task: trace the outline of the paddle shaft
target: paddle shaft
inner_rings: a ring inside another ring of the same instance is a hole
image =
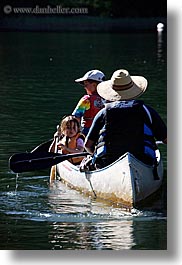
[[[49,179],[51,184],[56,178],[57,170],[57,169],[56,165],[55,165],[51,167],[50,174],[50,178]],[[56,137],[55,141],[55,145],[54,152],[57,153],[57,147],[58,149],[57,145],[58,141],[58,137]]]
[[[34,148],[31,152],[31,153],[40,152],[38,153],[43,152],[47,152],[48,151],[50,146],[54,139],[51,139],[47,141],[42,143]]]
[[[52,167],[53,166],[68,159],[76,157],[85,156],[89,154],[86,152],[70,154],[61,154],[49,152],[38,153],[36,152],[34,153],[25,153],[15,154],[9,158],[9,166],[12,171],[16,173],[28,172],[31,171],[40,170]]]

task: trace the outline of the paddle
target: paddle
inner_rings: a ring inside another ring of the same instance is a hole
[[[34,148],[31,152],[31,153],[35,152],[33,153],[38,152],[47,152],[48,151],[50,146],[53,141],[53,139],[51,139],[47,141],[42,143]]]
[[[56,165],[55,165],[51,167],[50,174],[50,178],[49,179],[51,184],[55,179],[56,181],[57,169]],[[54,153],[57,153],[58,149],[57,151],[58,146],[57,148],[58,140],[58,136],[57,138],[56,136],[55,141]]]
[[[61,154],[50,152],[35,152],[31,153],[21,153],[12,155],[9,160],[9,166],[12,171],[16,173],[20,173],[25,172],[39,170],[45,169],[71,158],[88,155],[88,153],[86,152],[70,154]]]

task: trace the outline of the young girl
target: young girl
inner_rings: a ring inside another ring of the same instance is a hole
[[[80,126],[78,121],[75,117],[70,115],[70,116],[65,117],[61,122],[57,131],[54,136],[54,140],[50,148],[50,152],[55,152],[59,150],[61,150],[63,154],[76,153],[83,152],[84,150],[84,142],[85,136],[81,133],[80,132]],[[74,164],[78,164],[82,161],[83,157],[76,157],[78,158],[73,158],[69,160]]]

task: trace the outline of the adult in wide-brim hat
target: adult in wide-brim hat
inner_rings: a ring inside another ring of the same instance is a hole
[[[98,94],[103,98],[109,101],[115,101],[120,100],[118,101],[125,100],[129,100],[134,99],[138,97],[143,94],[146,90],[148,82],[147,81],[143,76],[130,76],[129,72],[127,70],[123,69],[118,69],[120,70],[115,71],[112,76],[110,80],[104,81],[99,84],[98,83],[97,90]]]

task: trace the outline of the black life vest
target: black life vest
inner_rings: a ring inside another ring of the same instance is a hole
[[[97,157],[106,156],[109,162],[113,162],[126,152],[129,152],[136,156],[139,159],[147,163],[153,163],[155,156],[155,151],[156,147],[155,142],[152,131],[152,126],[149,115],[143,106],[143,101],[133,101],[133,104],[129,104],[123,107],[121,101],[121,108],[118,104],[116,107],[106,107],[106,119],[105,126],[101,132],[100,130],[100,136],[98,141],[97,150]]]

